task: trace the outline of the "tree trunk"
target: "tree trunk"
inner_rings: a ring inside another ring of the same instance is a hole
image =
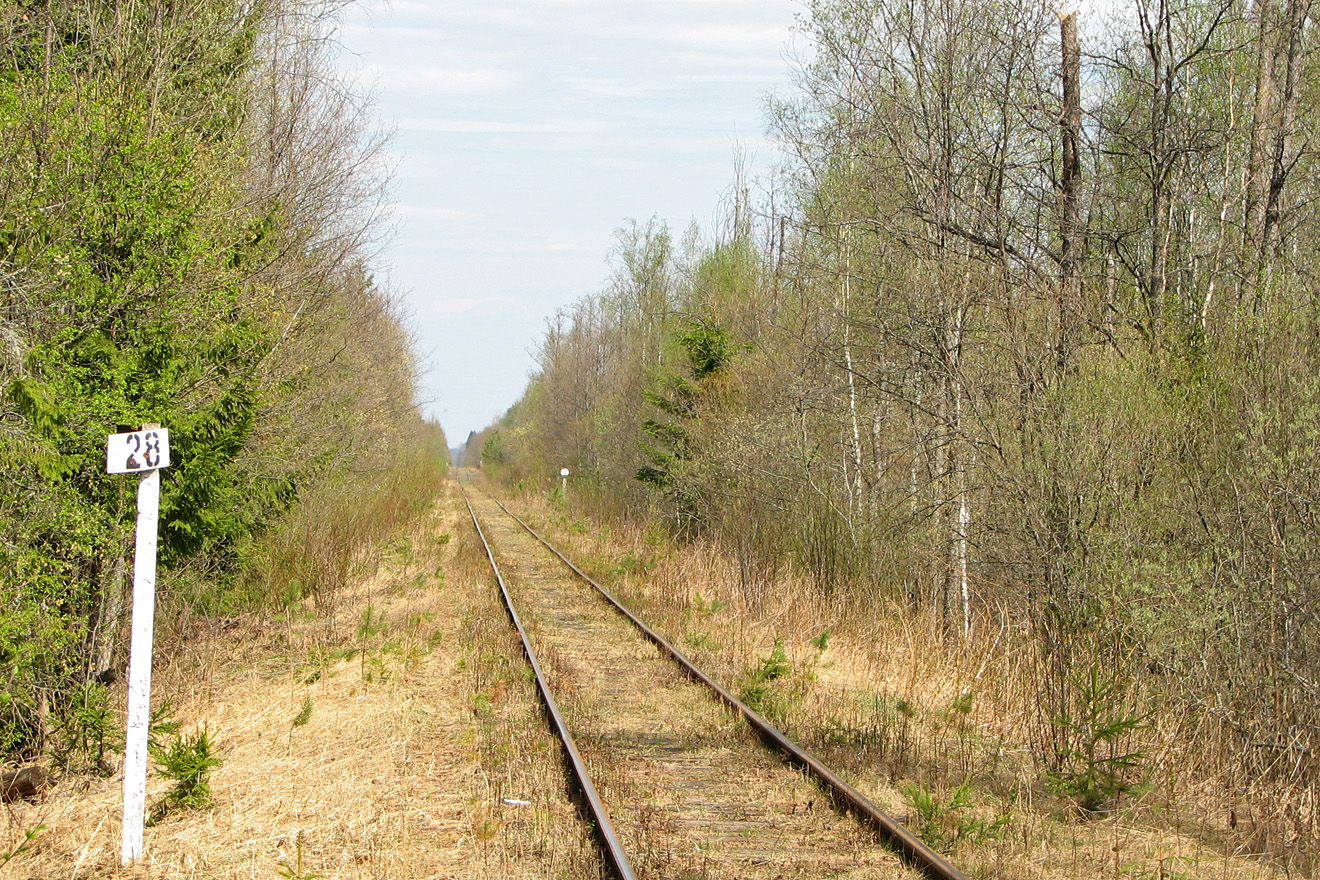
[[[1081,121],[1080,80],[1080,54],[1077,35],[1077,16],[1075,12],[1060,17],[1062,56],[1063,104],[1060,124],[1062,131],[1062,166],[1060,176],[1061,213],[1060,220],[1059,334],[1057,346],[1057,369],[1062,376],[1075,368],[1082,313],[1081,284],[1079,268],[1082,246],[1079,197],[1081,173],[1080,150]]]
[[[851,297],[852,230],[849,226],[843,230],[844,240],[844,271],[841,291],[844,353],[849,395],[849,407],[852,447],[850,451],[854,472],[848,486],[851,512],[860,509],[863,459],[858,412],[858,396],[852,354],[850,301]]]
[[[1280,34],[1276,56],[1284,63],[1284,87],[1278,112],[1278,123],[1273,132],[1272,160],[1261,233],[1261,265],[1263,270],[1268,270],[1268,265],[1279,253],[1280,204],[1287,180],[1295,161],[1293,144],[1302,74],[1303,36],[1312,3],[1308,0],[1290,0],[1285,30]]]
[[[103,673],[112,668],[114,647],[118,638],[123,617],[124,598],[127,579],[127,568],[125,558],[121,555],[113,561],[110,574],[102,585],[101,606],[93,636],[92,667],[90,671],[95,675]]]
[[[1275,61],[1276,29],[1274,21],[1276,0],[1258,0],[1255,11],[1258,16],[1257,43],[1257,67],[1256,90],[1248,162],[1245,201],[1245,245],[1252,263],[1244,280],[1249,290],[1254,289],[1259,268],[1255,262],[1259,255],[1263,232],[1268,189],[1267,158],[1270,124],[1272,119],[1276,78]]]
[[[1257,77],[1245,197],[1244,259],[1246,263],[1243,281],[1245,297],[1257,306],[1272,263],[1278,253],[1282,197],[1295,162],[1294,133],[1305,55],[1304,36],[1313,0],[1288,0],[1285,8],[1280,11],[1276,0],[1258,0]]]

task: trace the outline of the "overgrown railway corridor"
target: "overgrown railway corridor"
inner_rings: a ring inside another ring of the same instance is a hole
[[[918,876],[878,843],[869,830],[836,811],[818,784],[768,753],[741,717],[734,716],[703,687],[688,680],[674,664],[485,495],[471,491],[470,500],[491,544],[554,691],[562,696],[562,708],[639,877],[775,878],[780,877],[892,878]]]
[[[187,730],[207,729],[223,759],[210,778],[214,799],[205,808],[173,811],[147,830],[141,862],[128,870],[119,865],[120,776],[59,770],[44,798],[7,804],[8,829],[0,880],[54,877],[231,880],[278,876],[303,880],[503,880],[604,880],[613,874],[568,775],[486,557],[457,487],[450,483],[411,528],[380,544],[340,593],[301,604],[281,616],[219,616],[195,622],[179,641],[157,646],[172,659],[158,670],[158,693]],[[651,878],[915,878],[918,870],[877,840],[872,829],[836,809],[819,784],[765,749],[740,717],[687,676],[482,492],[469,491],[531,641],[636,877]],[[1131,821],[1061,821],[1027,805],[1014,812],[1008,833],[951,849],[954,864],[977,880],[1038,880],[1082,876],[1122,880],[1142,865],[1177,865],[1182,876],[1269,880],[1283,875],[1266,860],[1233,857],[1190,836]],[[876,756],[861,754],[846,770],[874,798]],[[157,772],[149,779],[148,802],[159,804],[170,782]],[[538,526],[555,512],[534,499],[522,499]],[[915,813],[891,798],[886,807],[910,820]],[[848,757],[838,744],[830,761]],[[932,762],[949,757],[933,748]]]

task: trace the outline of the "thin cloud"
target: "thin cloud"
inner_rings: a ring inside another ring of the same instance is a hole
[[[677,96],[690,91],[734,84],[769,84],[775,81],[765,76],[746,72],[744,68],[734,67],[735,72],[643,77],[605,76],[566,76],[562,81],[563,86],[578,93],[595,97],[633,101],[652,100]]]
[[[598,135],[607,133],[615,127],[605,122],[575,121],[506,121],[498,119],[470,119],[413,118],[399,120],[399,126],[406,131],[457,134],[540,134],[563,135]]]
[[[451,237],[431,240],[426,243],[430,249],[477,254],[496,255],[546,255],[583,254],[586,250],[580,243],[559,241],[537,243],[516,239],[495,237],[491,238],[473,238]]]
[[[534,320],[533,314],[521,300],[513,297],[496,295],[483,297],[462,297],[427,300],[424,304],[425,311],[431,316],[439,318],[452,318],[463,317],[479,310],[488,310],[487,307],[499,307],[499,311],[506,313],[511,309],[517,318],[526,321]]]
[[[510,91],[520,85],[522,77],[510,69],[483,67],[445,67],[421,64],[386,64],[368,65],[366,72],[382,87],[393,93],[403,92],[422,93],[439,97],[486,96]]]
[[[601,155],[584,157],[580,160],[580,164],[587,167],[598,168],[619,171],[642,171],[654,167],[654,163],[643,159]]]
[[[473,33],[497,31],[528,34],[570,34],[584,43],[605,40],[633,40],[651,44],[707,47],[725,54],[761,54],[779,49],[786,37],[782,22],[795,6],[792,2],[768,3],[763,0],[630,0],[626,4],[613,0],[486,0],[482,4],[463,0],[436,0],[432,2],[398,0],[379,27],[383,30],[398,26],[394,22],[407,21],[413,37],[429,31],[431,38],[453,35],[456,31]]]
[[[657,26],[631,22],[604,29],[608,35],[686,47],[700,47],[711,51],[712,56],[724,56],[752,54],[762,55],[767,51],[776,51],[786,41],[782,28],[751,27],[735,22],[724,24],[689,24],[677,21]]]
[[[481,219],[481,215],[477,213],[438,206],[425,206],[405,204],[399,204],[395,206],[396,212],[408,219],[449,222],[469,222]]]

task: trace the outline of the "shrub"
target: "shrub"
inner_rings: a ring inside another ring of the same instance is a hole
[[[153,747],[152,754],[161,775],[174,781],[175,785],[152,810],[148,824],[154,823],[176,809],[191,809],[208,807],[212,802],[212,794],[209,782],[209,773],[222,763],[214,740],[204,726],[191,735],[176,734],[168,745]]]

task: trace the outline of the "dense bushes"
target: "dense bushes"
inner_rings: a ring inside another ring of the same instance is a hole
[[[1053,777],[1078,779],[1077,756],[1091,754],[1075,719],[1161,715],[1189,744],[1178,772],[1193,769],[1238,794],[1283,785],[1300,804],[1320,785],[1317,534],[1317,317],[1313,130],[1320,122],[1312,22],[1303,4],[1183,2],[1118,8],[1111,24],[1086,28],[1086,53],[1078,50],[1076,22],[1034,2],[893,4],[876,0],[821,0],[803,25],[816,47],[797,98],[774,106],[772,123],[794,160],[758,217],[740,196],[716,240],[675,246],[658,225],[624,231],[610,286],[564,313],[542,344],[541,372],[499,428],[503,474],[544,488],[560,465],[574,469],[579,501],[608,512],[660,517],[723,542],[753,585],[791,569],[826,590],[896,599],[953,640],[1017,632],[1036,665],[1023,705],[1036,715],[1035,751]],[[721,340],[717,370],[707,370],[693,327]],[[1091,688],[1076,670],[1104,667],[1124,684]],[[1315,839],[1315,819],[1296,809],[1296,834]],[[1122,692],[1124,707],[1091,705]]]
[[[251,580],[255,543],[296,502],[369,467],[389,468],[406,448],[424,448],[428,441],[413,404],[413,362],[397,311],[363,262],[376,225],[383,183],[370,172],[378,142],[364,126],[363,106],[330,66],[334,4],[244,3],[215,0],[117,5],[58,2],[10,5],[0,19],[0,467],[0,753],[38,750],[93,675],[117,664],[133,528],[134,485],[103,473],[105,435],[155,422],[171,428],[173,465],[163,473],[161,551],[163,592],[210,596]]]

